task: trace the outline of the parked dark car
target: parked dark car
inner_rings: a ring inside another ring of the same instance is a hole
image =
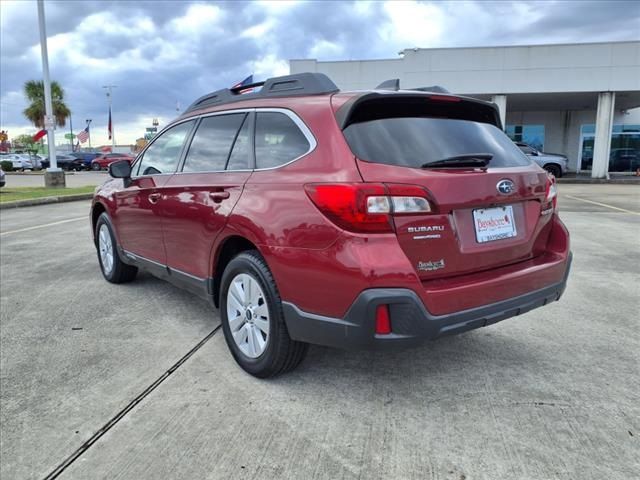
[[[630,171],[635,172],[640,166],[640,151],[632,148],[616,148],[611,150],[609,162],[609,171],[616,172],[628,172]]]
[[[135,159],[134,156],[126,154],[113,153],[109,153],[98,156],[91,161],[91,169],[97,171],[102,170],[106,170],[110,164],[116,161],[125,160],[132,164]]]
[[[80,171],[85,169],[85,166],[83,160],[74,156],[70,154],[56,154],[57,166],[63,170],[70,171]],[[41,162],[43,168],[50,168],[50,162],[49,157],[45,157]]]
[[[571,260],[569,234],[557,213],[556,179],[528,159],[503,132],[498,109],[491,103],[437,91],[379,90],[342,92],[324,74],[308,73],[268,79],[259,92],[241,94],[242,88],[219,90],[199,99],[158,134],[131,165],[127,160],[110,164],[112,178],[96,190],[90,214],[98,260],[104,279],[115,284],[132,281],[140,267],[210,300],[219,308],[226,343],[238,364],[253,376],[268,377],[293,369],[302,361],[310,343],[343,348],[399,348],[489,325],[559,300],[565,289]]]
[[[640,166],[640,150],[632,148],[615,148],[611,150],[609,158],[609,172],[635,172]],[[593,156],[585,156],[582,160],[581,170],[592,170]]]
[[[84,152],[74,152],[69,155],[73,156],[78,159],[82,160],[85,169],[91,169],[91,162],[101,154],[96,153]]]

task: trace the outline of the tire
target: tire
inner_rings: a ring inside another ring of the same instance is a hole
[[[280,296],[274,279],[265,261],[257,251],[251,250],[242,253],[233,258],[224,270],[221,281],[220,308],[223,332],[227,344],[234,358],[240,367],[253,376],[260,378],[272,377],[295,369],[303,361],[308,349],[308,344],[291,340],[284,319]],[[246,291],[245,285],[253,289],[253,295],[243,296]],[[234,309],[241,314],[229,319],[230,314]],[[265,343],[261,347],[260,338]]]
[[[562,175],[561,169],[558,165],[554,164],[546,164],[544,167],[545,170],[553,175],[557,178],[560,178]]]
[[[101,169],[99,163],[92,163],[91,165],[91,169],[94,171],[100,171]]]
[[[137,267],[125,264],[120,258],[118,253],[117,244],[112,225],[107,214],[103,212],[97,220],[95,233],[97,254],[100,268],[104,277],[108,282],[117,284],[129,282],[135,279],[138,269]],[[106,253],[110,250],[110,256]]]

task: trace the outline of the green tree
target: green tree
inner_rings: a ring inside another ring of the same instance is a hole
[[[43,81],[37,81],[31,80],[24,83],[24,92],[27,99],[30,104],[23,112],[26,118],[38,128],[44,128],[45,105],[44,86]],[[64,102],[64,89],[54,80],[51,84],[51,90],[53,113],[57,125],[61,127],[65,126],[67,117],[71,116],[71,111]]]
[[[17,136],[13,138],[12,142],[14,149],[21,148],[25,150],[30,152],[38,150],[38,145],[33,141],[33,135],[23,134]]]

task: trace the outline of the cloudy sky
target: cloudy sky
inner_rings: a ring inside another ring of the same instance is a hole
[[[45,1],[51,77],[64,87],[75,130],[84,126],[85,119],[92,118],[92,140],[94,144],[107,143],[107,102],[103,85],[115,84],[113,111],[117,143],[132,143],[156,117],[163,124],[176,116],[176,104],[183,108],[200,95],[236,83],[252,73],[256,80],[288,73],[288,59],[311,58],[326,60],[394,58],[401,49],[415,47],[448,47],[632,40],[640,39],[640,4],[633,1],[499,1],[405,2],[401,1],[315,2],[293,1],[221,2],[157,1]],[[1,0],[0,5],[1,34],[0,43],[0,128],[8,130],[10,135],[35,132],[20,113],[26,106],[21,88],[26,80],[42,78],[36,2],[28,0],[11,1]]]

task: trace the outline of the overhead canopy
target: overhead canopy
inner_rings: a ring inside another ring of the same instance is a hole
[[[599,92],[580,92],[578,93],[532,93],[508,94],[507,109],[510,111],[552,111],[575,110],[596,110]],[[623,91],[621,92],[616,92],[615,101],[615,110],[627,110],[640,107],[640,91]],[[490,101],[492,95],[482,94],[471,94],[472,97]]]

